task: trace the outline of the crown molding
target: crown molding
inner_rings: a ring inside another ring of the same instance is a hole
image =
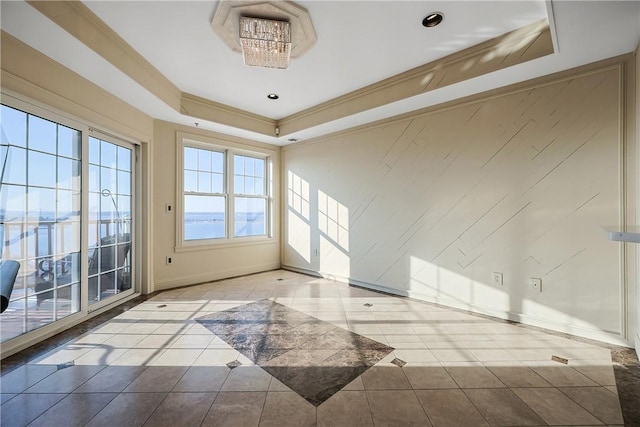
[[[183,92],[181,93],[180,108],[180,113],[190,116],[210,121],[215,122],[250,131],[270,136],[274,136],[276,124],[275,120],[207,99]]]
[[[300,112],[293,114],[278,121],[281,136],[312,127],[433,90],[547,55],[554,52],[549,25],[546,19],[534,23],[426,64],[388,78]]]
[[[182,114],[236,128],[269,136],[283,136],[359,113],[394,102],[554,53],[549,22],[545,19],[429,63],[391,77],[278,120],[272,119],[214,101],[183,92],[177,87],[86,6],[80,1],[38,1],[28,0],[28,3],[176,111]]]
[[[181,93],[179,89],[102,20],[80,1],[30,1],[29,4],[55,23],[124,73],[175,110],[179,110]]]

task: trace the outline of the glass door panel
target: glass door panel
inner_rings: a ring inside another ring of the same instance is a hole
[[[133,150],[98,138],[89,137],[89,202],[88,211],[89,215],[88,288],[89,304],[93,304],[127,290],[131,289],[132,216]]]
[[[81,132],[58,123],[3,105],[0,111],[1,136],[0,145],[0,165],[2,169],[0,177],[0,261],[16,260],[20,265],[7,310],[2,315],[0,326],[0,341],[5,341],[80,311],[81,252]]]

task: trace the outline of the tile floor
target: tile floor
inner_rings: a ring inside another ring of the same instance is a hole
[[[404,298],[389,296],[331,281],[280,270],[159,293],[105,321],[64,333],[52,349],[45,344],[2,361],[0,421],[1,426],[285,426],[413,426],[624,425],[638,424],[637,360],[614,364],[611,346],[564,336]],[[567,365],[550,360],[552,354],[569,360]]]

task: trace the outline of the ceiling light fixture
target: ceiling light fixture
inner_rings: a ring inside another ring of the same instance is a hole
[[[444,18],[444,14],[440,12],[433,12],[431,13],[430,13],[423,19],[422,24],[425,27],[434,27],[438,25],[442,22]]]
[[[274,93],[271,93],[267,95],[267,98],[271,100],[275,100],[279,99],[279,95],[278,95]]]
[[[281,69],[287,69],[289,65],[291,49],[291,32],[289,22],[247,17],[242,16],[240,19],[240,41],[245,65]]]

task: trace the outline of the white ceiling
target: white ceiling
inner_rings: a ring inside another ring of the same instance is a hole
[[[330,1],[317,0],[296,2],[308,10],[318,37],[317,44],[301,57],[293,59],[289,70],[275,70],[244,66],[240,53],[232,51],[211,29],[210,23],[217,6],[218,1],[87,1],[86,5],[182,91],[274,119],[280,119],[289,115],[549,16],[557,39],[557,53],[548,56],[298,132],[290,137],[306,139],[546,74],[633,51],[640,40],[640,1],[542,1]],[[4,30],[155,118],[191,125],[197,122],[203,128],[279,145],[288,141],[181,115],[23,1],[1,1],[1,25]],[[445,19],[440,26],[430,29],[421,26],[422,18],[432,11],[444,12]],[[267,100],[266,95],[273,92],[281,95],[278,101]]]

